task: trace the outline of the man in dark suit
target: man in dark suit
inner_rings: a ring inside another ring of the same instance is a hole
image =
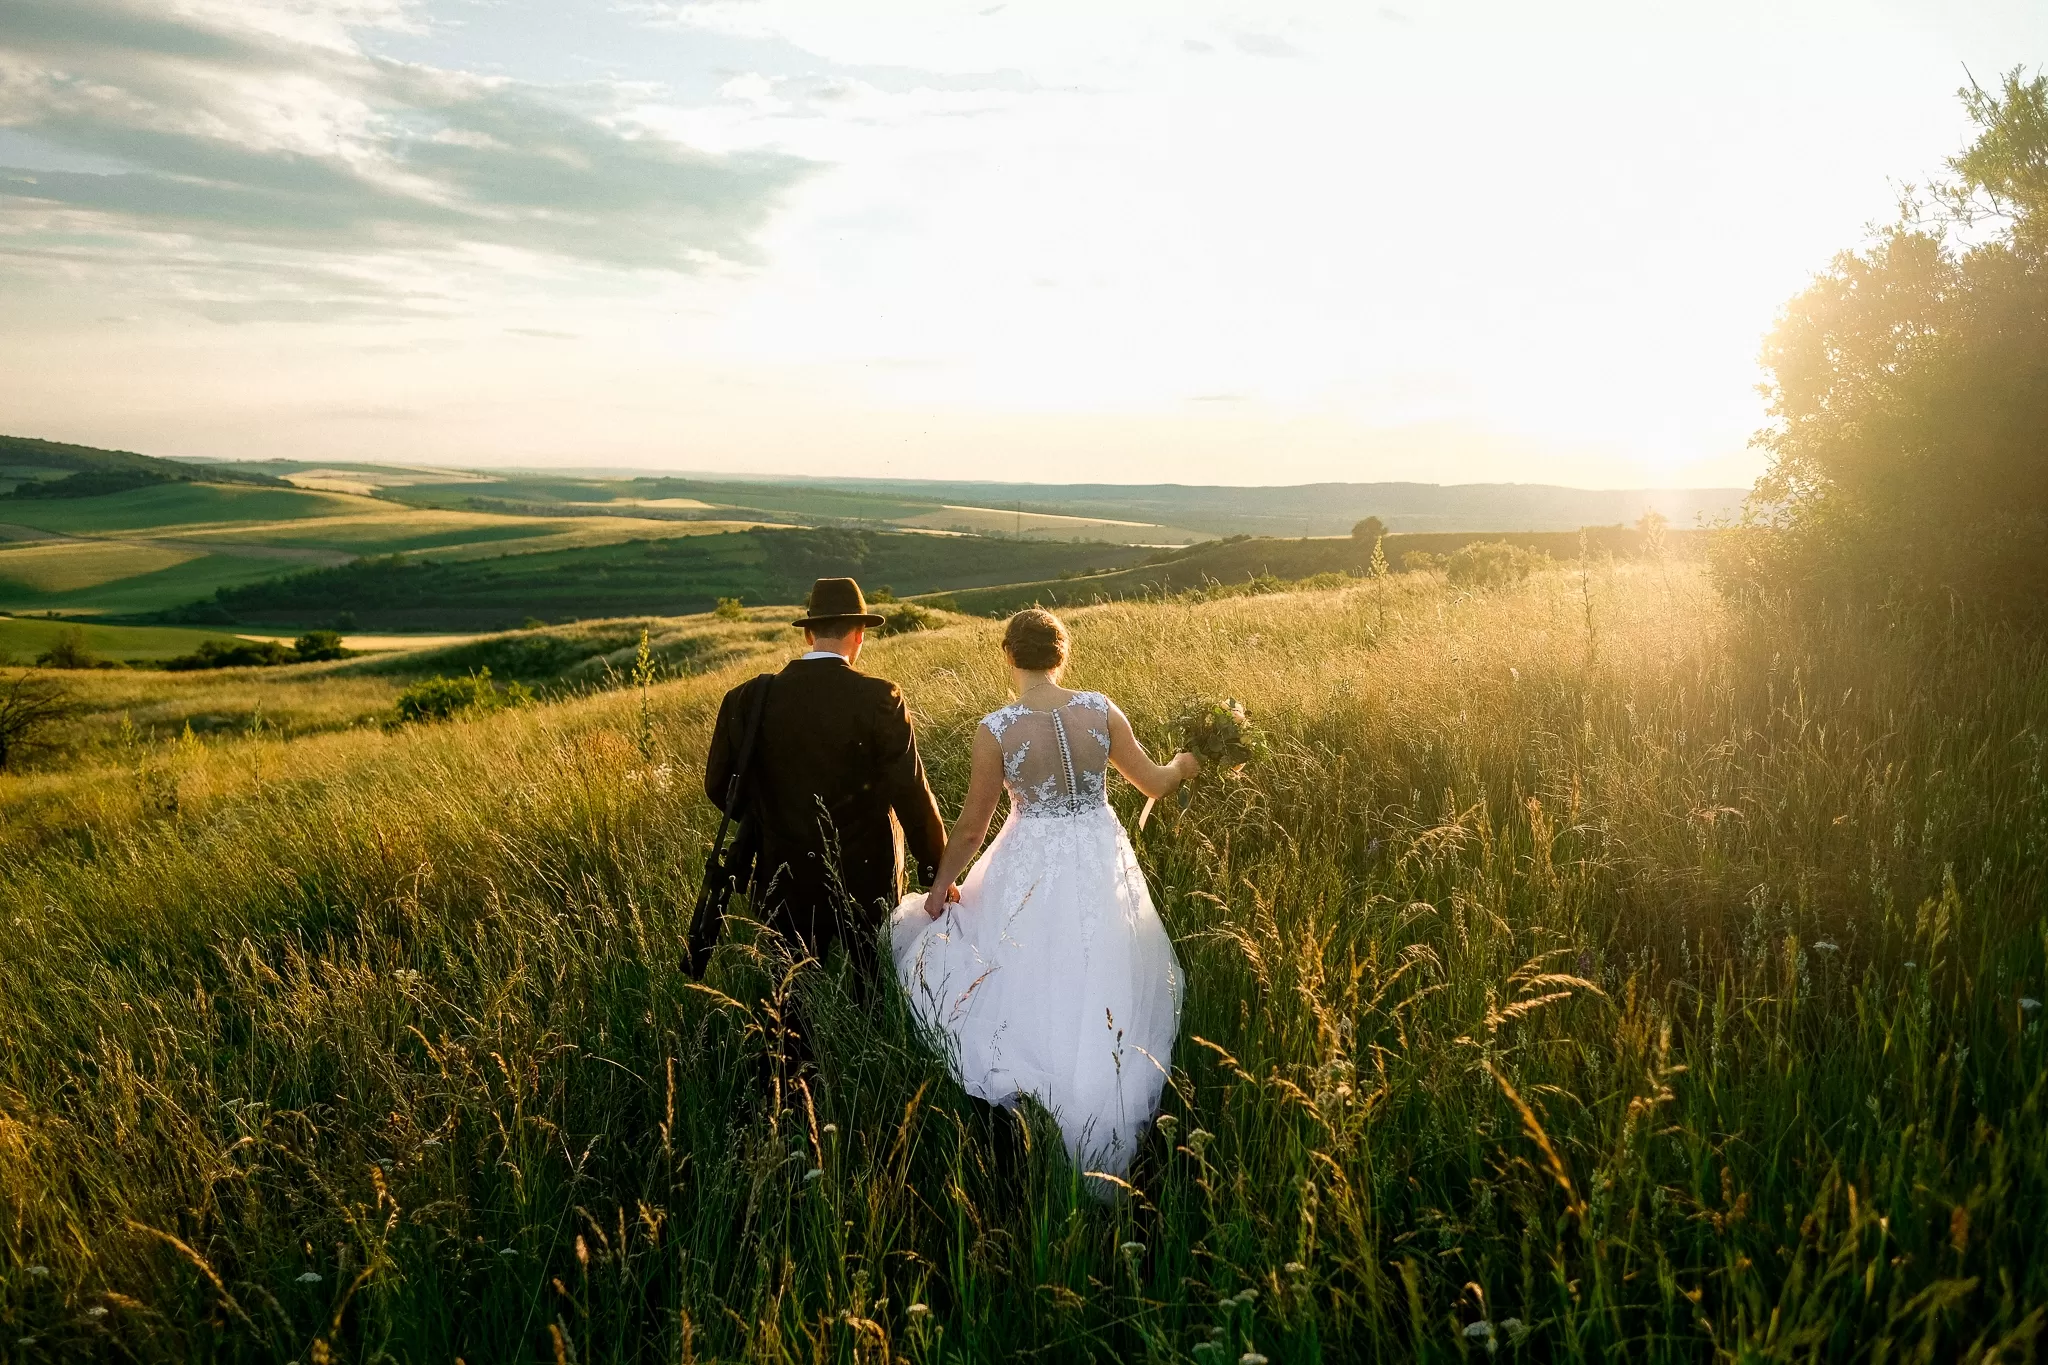
[[[801,620],[810,651],[775,675],[763,674],[728,692],[721,706],[705,767],[705,790],[722,809],[758,689],[768,689],[752,760],[735,817],[753,823],[760,841],[751,894],[756,913],[799,950],[822,960],[835,940],[844,944],[856,970],[856,989],[865,992],[876,980],[876,931],[904,892],[901,851],[889,819],[893,813],[925,885],[934,878],[947,835],[926,776],[902,695],[893,683],[855,670],[866,630],[884,622],[868,608],[854,579],[818,579]]]

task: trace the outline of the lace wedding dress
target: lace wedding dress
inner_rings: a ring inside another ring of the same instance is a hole
[[[923,894],[904,898],[890,921],[895,969],[919,1018],[949,1047],[957,1076],[968,1093],[1004,1107],[1029,1094],[1056,1117],[1070,1155],[1083,1171],[1125,1175],[1142,1132],[1157,1110],[1176,1037],[1184,987],[1183,974],[1124,831],[1106,800],[1111,702],[1099,693],[1078,693],[1054,711],[1009,705],[982,720],[1001,745],[1011,813],[994,841],[961,883],[961,898],[937,921],[927,918]]]

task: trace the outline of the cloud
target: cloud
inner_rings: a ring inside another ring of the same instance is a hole
[[[0,40],[0,126],[76,157],[76,169],[0,167],[0,240],[9,256],[64,255],[123,233],[137,252],[166,248],[237,258],[280,252],[330,257],[426,256],[496,250],[615,268],[683,270],[756,260],[755,239],[785,193],[816,167],[777,151],[703,152],[624,115],[629,91],[607,87],[547,88],[375,57],[351,38],[353,27],[408,23],[406,10],[384,0],[214,1],[167,13],[143,0],[11,0]],[[270,298],[254,314],[277,316],[281,301]]]
[[[1235,35],[1233,43],[1237,50],[1247,55],[1266,58],[1287,59],[1299,58],[1305,55],[1302,49],[1284,37],[1274,34],[1249,32]]]

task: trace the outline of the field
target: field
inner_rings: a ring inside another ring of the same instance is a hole
[[[2048,1314],[2045,957],[2048,946],[2048,655],[1998,634],[1853,618],[1807,628],[1730,613],[1691,565],[1593,564],[1470,595],[1420,573],[1328,591],[1077,609],[1075,683],[1110,691],[1150,742],[1188,696],[1240,695],[1273,735],[1274,756],[1145,831],[1137,847],[1192,983],[1164,1116],[1122,1202],[1092,1204],[1041,1132],[1019,1173],[999,1176],[985,1133],[893,1004],[857,1011],[832,971],[784,972],[771,944],[736,931],[699,989],[678,963],[708,819],[696,772],[719,693],[786,645],[776,622],[668,624],[731,641],[646,693],[609,684],[468,722],[132,736],[0,787],[0,1309],[11,1350],[54,1359],[876,1360],[1929,1359],[2026,1358]],[[906,685],[944,806],[958,804],[974,719],[1004,699],[992,624],[971,622],[875,644],[868,665]],[[354,662],[273,671],[308,707],[321,688],[391,690],[397,680]],[[793,1085],[778,1030],[791,991],[817,1020],[818,1079]]]
[[[546,518],[489,513],[426,510],[348,493],[293,488],[177,483],[87,498],[0,502],[0,610],[132,615],[178,607],[218,592],[312,567],[342,565],[360,556],[419,554],[445,560],[612,545],[630,540],[723,532],[744,527],[746,522],[574,516]]]
[[[1330,573],[1359,577],[1370,572],[1373,544],[1344,536],[1303,539],[1236,537],[1148,555],[1141,564],[1090,574],[1069,574],[1054,580],[1014,583],[947,594],[960,610],[984,615],[1005,614],[1031,604],[1062,607],[1244,585],[1253,579],[1293,581]],[[1416,551],[1443,557],[1476,540],[1504,541],[1563,562],[1581,555],[1639,557],[1646,553],[1642,533],[1624,527],[1595,527],[1583,533],[1563,532],[1387,534],[1382,545],[1391,569],[1400,570],[1405,554]],[[1701,532],[1666,531],[1666,551],[1681,555],[1695,552]]]
[[[905,594],[1035,579],[1060,571],[1097,569],[1129,564],[1145,553],[1133,547],[829,529],[762,528],[741,533],[686,536],[493,557],[420,555],[412,562],[369,560],[230,590],[184,617],[261,626],[327,625],[345,610],[361,628],[385,630],[504,630],[534,619],[553,622],[645,614],[675,615],[710,610],[721,597],[737,597],[752,605],[800,601],[816,576],[855,574],[871,592],[886,587]],[[600,527],[632,524],[607,517],[589,523]],[[721,523],[675,523],[678,529],[719,527]]]
[[[152,661],[192,653],[203,640],[228,638],[226,632],[185,627],[131,627],[20,618],[0,617],[0,663],[27,663],[37,655],[50,649],[60,636],[76,629],[90,651],[105,658],[124,661]]]

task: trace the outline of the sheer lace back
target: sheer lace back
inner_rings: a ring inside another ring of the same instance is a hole
[[[1100,693],[1080,692],[1055,709],[1040,711],[1016,703],[985,716],[983,724],[1002,745],[1005,783],[1017,815],[1027,818],[1078,814],[1106,806],[1106,777],[1110,749],[1109,700]]]

